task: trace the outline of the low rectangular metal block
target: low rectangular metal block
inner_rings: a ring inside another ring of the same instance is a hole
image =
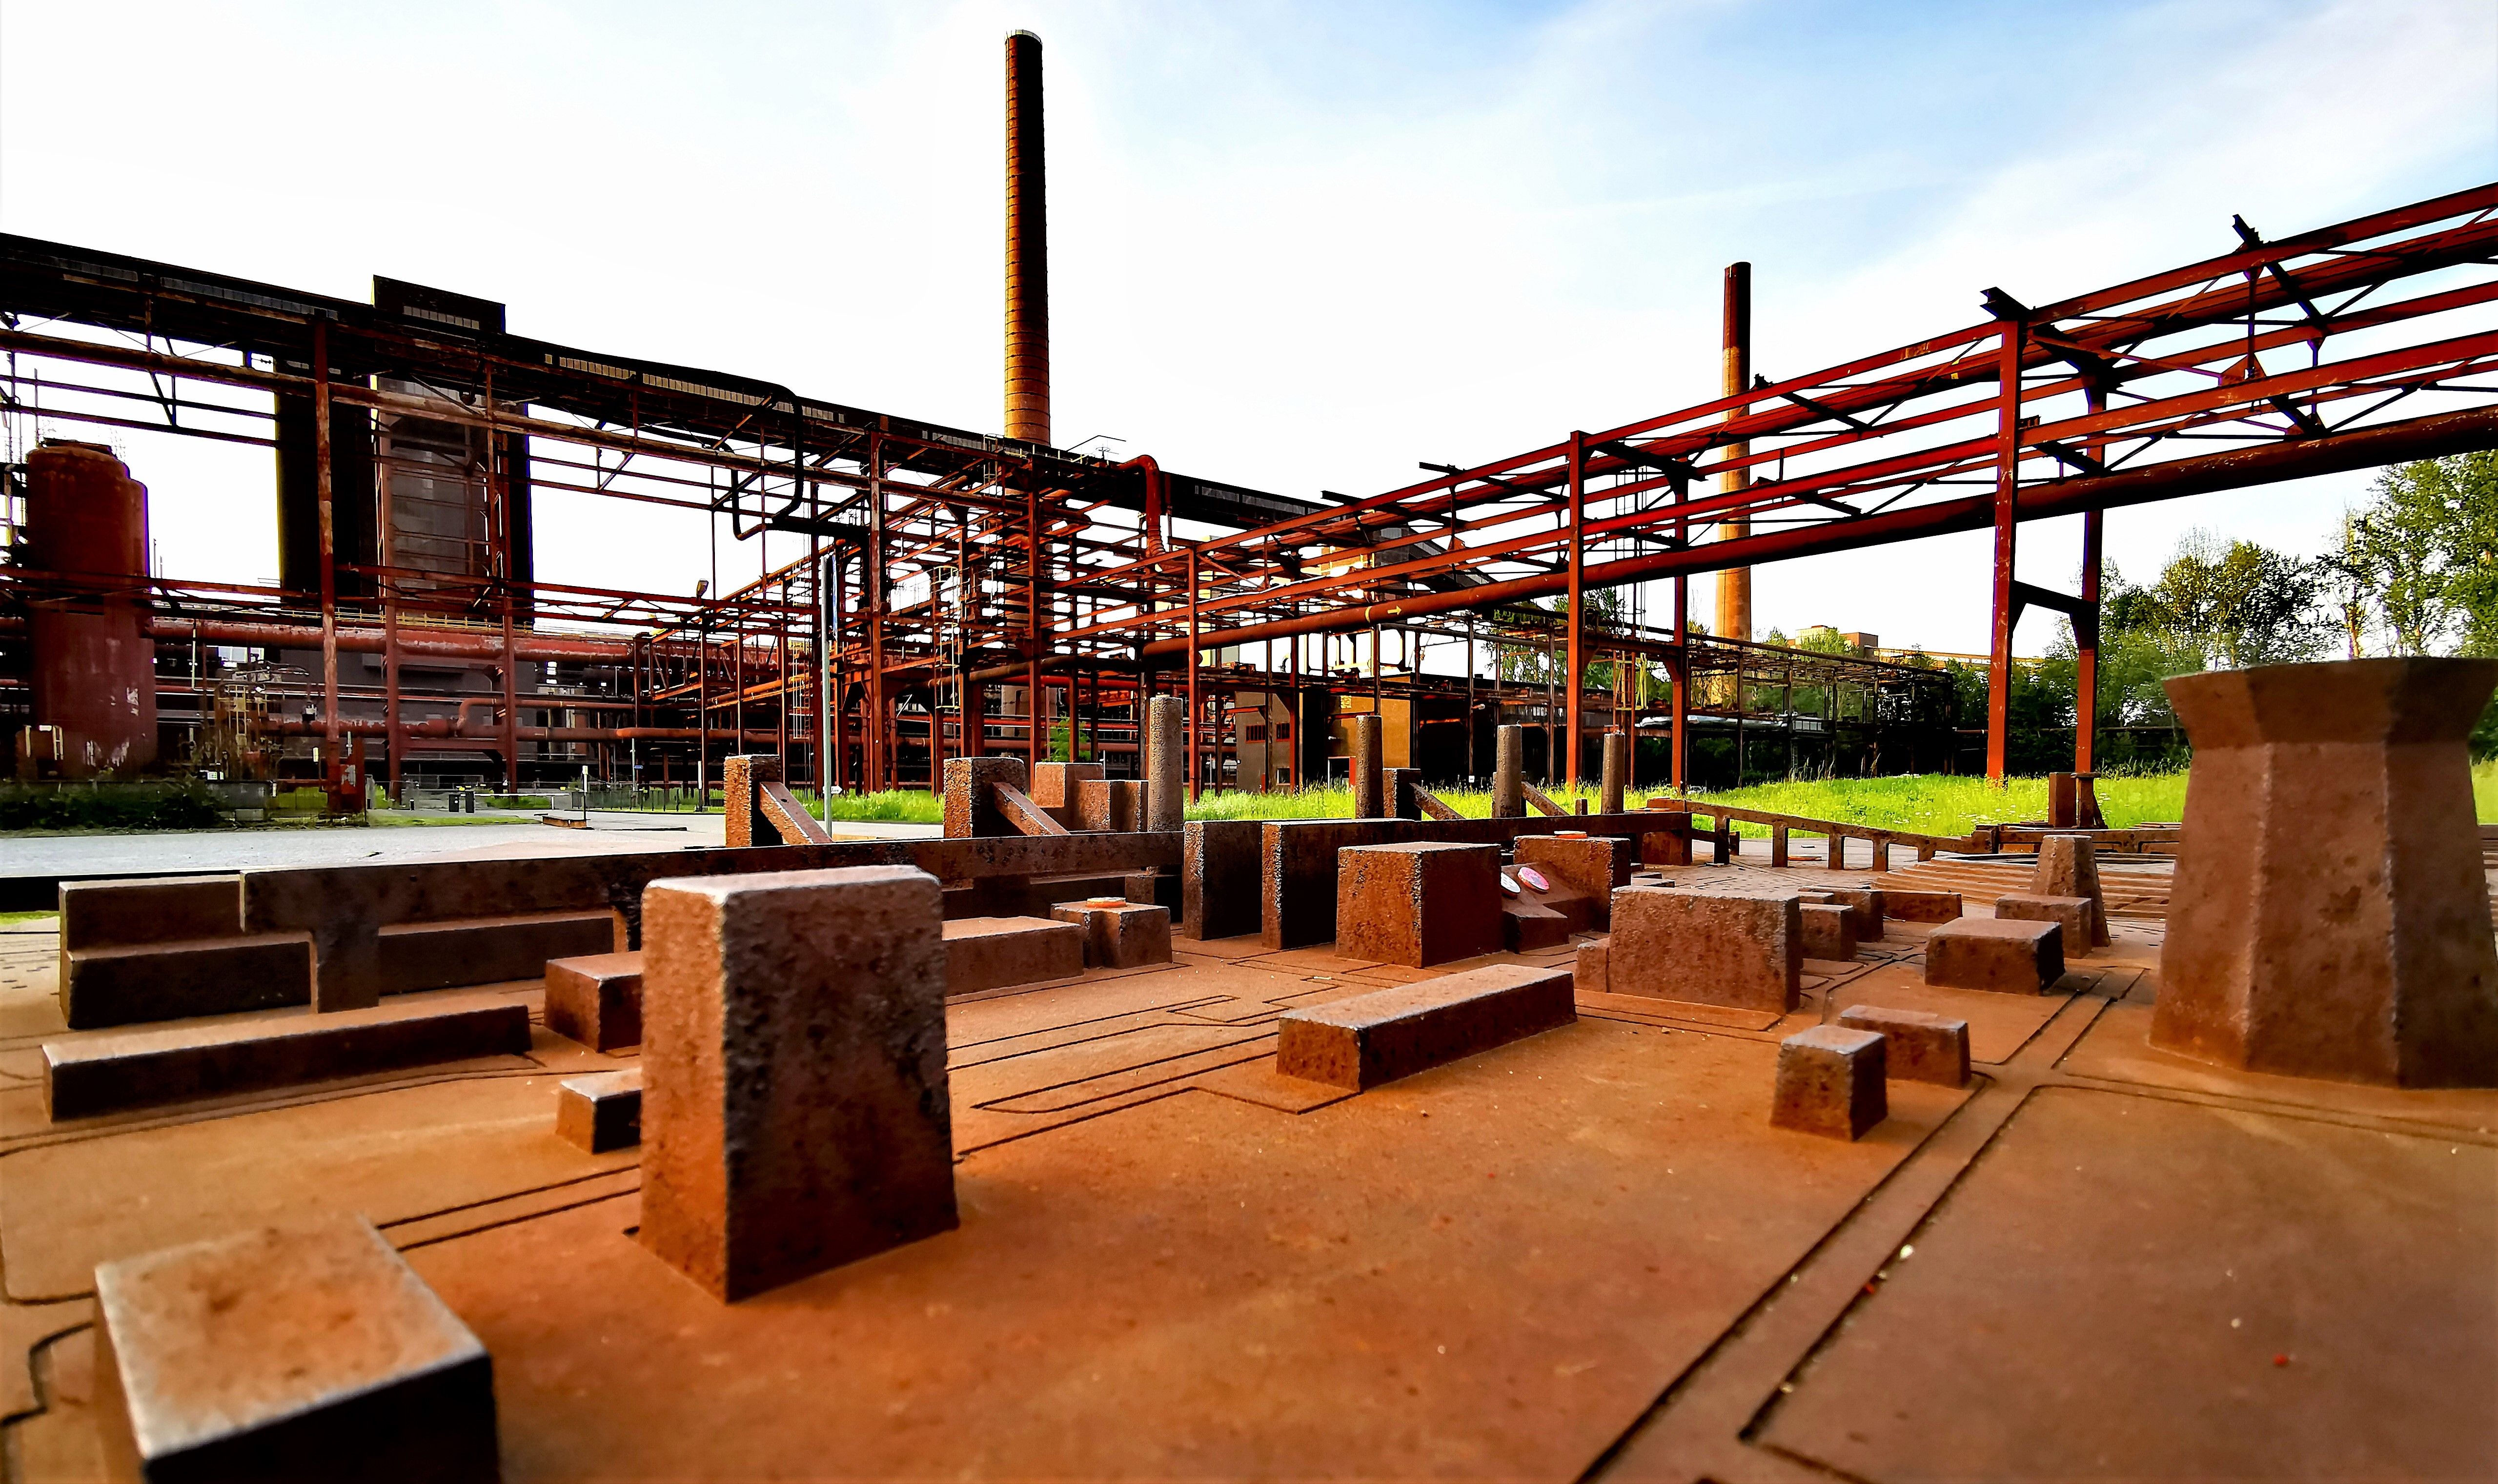
[[[645,1010],[641,1244],[719,1300],[729,1303],[956,1226],[945,1026],[945,960],[937,879],[912,867],[871,867],[655,881],[644,893]]]
[[[1077,789],[1082,782],[1103,779],[1104,764],[1097,762],[1061,762],[1045,761],[1032,764],[1030,795],[1037,804],[1048,809],[1073,808],[1077,802]]]
[[[544,1008],[547,1026],[554,1033],[600,1051],[640,1044],[643,958],[638,951],[549,960],[545,967]]]
[[[2066,952],[2077,956],[2087,954],[2092,946],[2096,905],[2090,898],[2027,892],[1999,895],[1994,907],[1997,919],[2054,921],[2061,926]]]
[[[611,953],[619,949],[616,915],[611,911],[558,911],[507,917],[489,917],[389,924],[378,930],[382,989],[385,994],[541,979],[550,960]]]
[[[1880,940],[1885,936],[1884,892],[1878,888],[1832,887],[1816,889],[1833,902],[1847,906],[1851,910],[1856,940],[1861,944]]]
[[[1652,834],[1642,837],[1641,863],[1652,866],[1688,865],[1693,863],[1692,847],[1689,833],[1691,817],[1686,810],[1657,810],[1652,811],[1680,824],[1680,828],[1671,834]]]
[[[1874,1032],[1884,1037],[1886,1075],[1894,1079],[1932,1082],[1957,1087],[1966,1084],[1970,1074],[1969,1029],[1967,1020],[1921,1012],[1860,1004],[1843,1011],[1836,1023],[1844,1028]]]
[[[295,1014],[44,1043],[44,1100],[53,1120],[89,1116],[139,1107],[323,1081],[431,1063],[528,1051],[530,1023],[526,1004],[509,1002],[451,1006],[399,1005],[327,1014]]]
[[[946,957],[946,992],[951,997],[994,988],[1077,977],[1085,968],[1084,930],[1079,924],[1032,917],[979,917],[947,920],[942,926]]]
[[[58,887],[60,948],[64,953],[90,949],[234,937],[241,934],[241,878],[238,875],[207,875],[141,880],[62,883]]]
[[[1593,836],[1574,832],[1550,835],[1521,835],[1514,842],[1514,864],[1534,867],[1555,882],[1588,897],[1592,905],[1592,920],[1598,927],[1609,925],[1611,894],[1616,888],[1629,885],[1636,862],[1632,840],[1624,837]]]
[[[640,1066],[564,1079],[558,1086],[557,1136],[592,1154],[639,1145],[643,1080]]]
[[[1080,901],[1061,903],[1052,908],[1053,919],[1077,925],[1083,934],[1085,964],[1099,968],[1130,968],[1171,961],[1169,911],[1157,905],[1138,904],[1123,901],[1107,904]]]
[[[1078,780],[1075,787],[1075,829],[1091,832],[1135,832],[1145,828],[1146,783],[1142,780],[1105,780],[1097,778]]]
[[[1803,952],[1799,903],[1791,893],[1710,894],[1660,887],[1633,887],[1617,889],[1612,902],[1612,946],[1609,957],[1610,992],[1784,1013],[1797,1007]]]
[[[1430,979],[1286,1013],[1279,1020],[1276,1069],[1281,1074],[1357,1090],[1366,1089],[1576,1021],[1571,970],[1500,964]]]
[[[1772,1119],[1774,1126],[1853,1141],[1887,1117],[1884,1037],[1878,1033],[1822,1024],[1784,1039],[1778,1050]]]
[[[309,1003],[312,962],[309,939],[304,934],[261,934],[184,942],[159,942],[86,949],[63,953],[58,985],[60,1007],[67,1026],[80,1030],[303,1005]]]
[[[1259,931],[1260,821],[1191,821],[1184,825],[1179,929],[1181,937],[1199,940],[1230,938]]]
[[[1926,940],[1925,980],[1932,985],[2035,995],[2064,974],[2063,927],[2058,922],[1998,919],[1961,919],[1939,924]]]
[[[1882,913],[1887,918],[1906,921],[1947,922],[1964,917],[1962,894],[1954,891],[1930,890],[1884,887],[1880,892]]]
[[[1852,911],[1845,906],[1806,903],[1799,903],[1799,918],[1804,956],[1819,960],[1844,962],[1854,960],[1856,950]]]
[[[1496,844],[1401,843],[1345,848],[1338,854],[1335,942],[1339,955],[1411,967],[1424,967],[1501,951],[1509,914],[1499,887],[1500,852]]]
[[[98,1265],[96,1272],[96,1410],[107,1467],[115,1476],[165,1484],[193,1480],[332,1481],[387,1484],[498,1478],[497,1433],[491,1362],[485,1347],[363,1217],[342,1215],[299,1221]]]
[[[1543,903],[1522,898],[1503,898],[1500,903],[1504,947],[1508,952],[1520,953],[1535,952],[1567,943],[1575,929],[1570,918]]]

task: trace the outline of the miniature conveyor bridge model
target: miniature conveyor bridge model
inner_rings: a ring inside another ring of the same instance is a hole
[[[1192,786],[1221,774],[1230,705],[1244,689],[1376,688],[1336,676],[1307,636],[1389,629],[1445,640],[1543,642],[1550,617],[1520,617],[1524,600],[1567,596],[1564,676],[1603,654],[1651,654],[1672,675],[1673,782],[1683,783],[1684,720],[1707,707],[1682,617],[1690,574],[1987,528],[1994,532],[1991,772],[2002,771],[2012,629],[2027,607],[2067,613],[2094,684],[2099,512],[2112,507],[2498,445],[2497,184],[2273,241],[2242,222],[2227,253],[2041,306],[1988,289],[1985,320],[1805,374],[1756,378],[1750,389],[1329,506],[833,403],[772,383],[505,335],[496,306],[401,284],[366,305],[16,237],[0,238],[0,313],[9,408],[53,426],[135,430],[281,448],[287,405],[304,408],[325,505],[347,506],[332,437],[340,408],[481,432],[482,557],[461,577],[323,541],[314,582],[290,590],[129,574],[157,640],[324,649],[313,731],[333,744],[361,726],[401,743],[400,661],[437,654],[500,663],[493,720],[437,723],[455,736],[492,739],[510,769],[523,742],[692,749],[699,761],[766,745],[794,759],[790,780],[881,788],[904,776],[898,738],[910,732],[931,787],[947,754],[1050,751],[1045,692],[1094,750],[1133,748],[1140,696],[1164,689],[1191,697]],[[542,489],[701,511],[744,541],[771,530],[805,537],[804,554],[723,592],[689,597],[536,581],[528,557],[530,498]],[[2019,522],[2085,516],[2085,590],[2054,593],[2013,578]],[[618,681],[529,728],[511,681],[515,659],[605,664]],[[1676,621],[1661,636],[1599,628],[1586,590],[1671,579]],[[383,654],[390,721],[348,721],[337,650]],[[0,578],[10,608],[94,590],[94,576],[6,568]],[[1638,703],[1563,687],[1564,777],[1582,777],[1581,745],[1591,712]],[[1267,665],[1207,670],[1209,654],[1264,644]],[[990,686],[1017,687],[1019,713],[983,717]],[[1174,518],[1218,533],[1175,539]]]

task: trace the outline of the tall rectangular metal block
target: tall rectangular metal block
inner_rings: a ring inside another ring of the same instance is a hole
[[[1542,836],[1521,835],[1515,840],[1513,858],[1518,865],[1535,867],[1558,885],[1585,895],[1591,902],[1591,919],[1597,927],[1610,923],[1610,907],[1613,890],[1630,884],[1634,863],[1633,842],[1625,837],[1592,836],[1575,831]]]
[[[1600,812],[1610,814],[1621,812],[1630,773],[1630,738],[1621,730],[1610,730],[1604,734],[1600,796]]]
[[[1852,961],[1856,952],[1852,911],[1844,905],[1803,902],[1798,906],[1805,956],[1826,961]]]
[[[1144,830],[1147,786],[1142,780],[1113,780],[1086,779],[1075,782],[1075,829],[1091,832],[1135,832]]]
[[[1409,767],[1393,767],[1382,769],[1384,802],[1390,817],[1417,821],[1425,817],[1416,790],[1421,788],[1422,769]]]
[[[1390,803],[1385,792],[1385,773],[1383,759],[1384,730],[1382,718],[1375,713],[1353,716],[1350,776],[1354,816],[1360,819],[1392,818]]]
[[[371,1481],[496,1480],[499,1475],[492,1362],[484,1346],[363,1217],[337,1215],[297,1221],[99,1265],[96,1271],[96,1411],[107,1468],[113,1478],[142,1480]]]
[[[1201,821],[1186,823],[1183,831],[1182,906],[1179,933],[1184,938],[1202,940],[1245,935],[1259,931],[1260,821]]]
[[[1617,889],[1613,896],[1608,976],[1611,992],[1785,1013],[1796,1008],[1801,984],[1802,938],[1800,904],[1792,894],[1707,894],[1668,888],[1636,887]]]
[[[644,894],[644,1076],[641,1243],[719,1299],[731,1302],[952,1228],[956,1223],[945,1036],[945,956],[937,879],[909,866],[877,866],[652,883]]]
[[[733,755],[722,760],[724,845],[733,848],[779,843],[777,833],[765,825],[758,840],[755,820],[761,808],[761,786],[782,781],[782,758],[773,755]]]
[[[1371,822],[1336,821],[1262,821],[1260,895],[1262,945],[1273,951],[1329,942],[1337,936],[1335,917],[1338,853],[1345,847],[1378,844],[1387,826]]]
[[[1441,843],[1405,843],[1348,848],[1338,853],[1336,942],[1338,954],[1417,968],[1502,951],[1502,899],[1498,882],[1500,855],[1498,846]]]
[[[945,836],[950,838],[1020,835],[1019,831],[998,808],[993,789],[1002,782],[1021,790],[1027,782],[1026,759],[1005,756],[948,758],[944,765]]]
[[[1523,787],[1523,728],[1517,725],[1497,726],[1491,813],[1493,818],[1519,818],[1527,814]]]
[[[2094,840],[2088,835],[2051,835],[2040,840],[2031,892],[2037,895],[2087,899],[2091,905],[2086,934],[2067,930],[2067,949],[2076,955],[2112,943],[2107,924],[2103,892],[2096,862]]]
[[[1072,809],[1076,806],[1078,786],[1083,782],[1105,778],[1105,766],[1099,762],[1061,762],[1043,761],[1031,766],[1032,783],[1029,792],[1035,803],[1046,809]]]
[[[1147,781],[1144,830],[1177,832],[1182,826],[1187,796],[1188,734],[1191,724],[1186,699],[1175,696],[1156,696],[1148,704],[1148,735],[1146,741]]]

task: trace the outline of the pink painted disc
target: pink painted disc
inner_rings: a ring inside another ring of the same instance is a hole
[[[1517,868],[1517,876],[1526,886],[1538,891],[1547,891],[1551,889],[1550,882],[1541,872],[1530,866],[1521,866]]]

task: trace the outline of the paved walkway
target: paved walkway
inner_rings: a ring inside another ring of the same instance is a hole
[[[589,830],[542,824],[531,815],[511,815],[509,823],[420,826],[323,827],[0,837],[0,877],[78,877],[118,873],[213,873],[254,868],[356,864],[376,861],[502,858],[666,851],[724,845],[721,816],[592,812]],[[836,834],[863,838],[931,838],[943,834],[940,825],[877,822],[842,823],[834,826]]]

